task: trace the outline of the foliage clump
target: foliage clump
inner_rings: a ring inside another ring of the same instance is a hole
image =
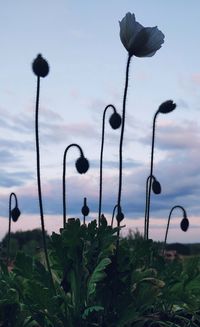
[[[151,326],[155,327],[164,326],[199,326],[200,322],[199,310],[200,306],[200,263],[199,256],[185,259],[177,259],[171,262],[165,260],[161,254],[160,245],[150,240],[146,240],[138,233],[132,234],[120,239],[117,252],[117,229],[108,225],[106,219],[102,218],[99,228],[95,219],[87,225],[81,224],[79,219],[69,219],[64,228],[58,233],[53,233],[49,240],[48,251],[56,292],[54,292],[48,271],[45,266],[44,255],[39,257],[27,255],[22,251],[18,251],[13,270],[9,272],[3,261],[1,262],[0,279],[0,326],[52,327],[57,326],[63,327],[86,326],[120,327],[143,326]]]

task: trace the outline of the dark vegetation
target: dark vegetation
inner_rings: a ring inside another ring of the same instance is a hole
[[[178,326],[200,326],[200,257],[195,255],[170,261],[161,255],[162,244],[151,240],[146,240],[137,232],[120,239],[118,251],[116,257],[117,229],[107,225],[106,219],[102,218],[99,228],[96,221],[92,221],[88,226],[80,223],[79,219],[71,219],[59,233],[53,233],[51,237],[48,236],[48,253],[54,281],[55,293],[46,267],[44,253],[41,249],[42,242],[40,229],[29,232],[18,232],[11,235],[18,246],[18,250],[15,259],[13,255],[14,264],[10,273],[6,265],[5,249],[7,236],[2,241],[0,277],[0,326],[33,327],[81,326],[126,327],[137,326],[141,327]],[[190,245],[172,244],[169,249],[178,250],[189,249]],[[192,252],[197,252],[200,244],[195,244],[191,246]],[[37,254],[40,247],[40,255]]]

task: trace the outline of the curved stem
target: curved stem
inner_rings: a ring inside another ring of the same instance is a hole
[[[123,102],[122,119],[121,133],[120,137],[119,156],[119,182],[118,195],[118,199],[117,203],[118,207],[118,214],[121,207],[121,200],[122,182],[122,156],[123,140],[124,134],[125,120],[126,106],[126,102],[128,86],[129,71],[131,59],[131,58],[130,54],[128,57],[126,69],[125,85],[124,90]],[[119,238],[119,231],[118,229],[117,235]],[[118,227],[120,227],[120,223],[118,221]]]
[[[36,151],[37,171],[37,176],[38,192],[39,204],[41,220],[42,233],[43,243],[44,250],[47,267],[47,268],[49,272],[53,288],[54,292],[55,290],[52,274],[49,261],[47,248],[45,232],[44,217],[43,211],[42,194],[41,188],[40,169],[40,159],[39,140],[38,120],[39,107],[39,103],[40,85],[40,78],[38,75],[37,80],[37,90],[36,99],[35,118],[35,126],[36,146]]]
[[[7,250],[7,265],[8,265],[10,254],[10,246],[11,230],[11,208],[12,196],[14,196],[15,200],[15,206],[18,207],[18,203],[16,194],[13,192],[12,192],[9,197],[9,220],[8,235]]]
[[[166,230],[164,243],[163,246],[163,254],[164,256],[164,252],[166,245],[166,244],[168,233],[170,221],[173,210],[177,208],[181,209],[183,212],[184,217],[187,217],[186,211],[182,206],[178,205],[175,206],[171,208],[173,209],[171,209],[169,214],[167,226]]]
[[[103,113],[102,128],[102,139],[101,143],[100,160],[100,173],[99,190],[99,203],[98,220],[98,226],[100,226],[101,209],[102,207],[102,180],[103,168],[102,170],[103,164],[103,152],[104,144],[105,126],[105,116],[108,108],[112,108],[115,113],[116,111],[114,105],[110,104],[106,106]]]
[[[149,220],[150,210],[151,192],[152,184],[153,168],[154,150],[155,137],[155,133],[156,119],[159,112],[159,110],[157,110],[154,116],[153,123],[152,143],[151,150],[151,157],[150,172],[149,179],[150,177],[148,192],[147,206],[146,211],[146,238],[148,241],[149,235]]]
[[[113,227],[114,217],[116,209],[118,206],[119,205],[115,205],[113,209],[112,218],[111,223],[111,227]]]
[[[65,228],[66,220],[66,200],[65,202],[66,196],[66,188],[65,184],[66,172],[66,155],[68,151],[68,149],[74,146],[78,148],[80,152],[80,155],[83,156],[83,152],[81,148],[78,144],[72,143],[74,144],[71,144],[65,149],[63,159],[63,176],[62,180],[63,190],[63,228]]]

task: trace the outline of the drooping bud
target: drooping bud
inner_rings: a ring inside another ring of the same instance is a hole
[[[172,111],[176,108],[176,104],[175,103],[174,104],[172,100],[168,100],[164,102],[159,106],[159,109],[158,109],[160,113],[166,114],[171,112]]]
[[[34,72],[36,76],[40,77],[44,77],[43,78],[47,76],[49,72],[49,67],[48,63],[41,55],[40,53],[35,60],[33,62],[32,66],[33,72]]]
[[[153,193],[157,195],[161,193],[161,186],[159,182],[154,177],[152,185],[152,191],[155,192]]]
[[[21,213],[18,207],[16,205],[15,208],[14,207],[11,211],[11,215],[13,222],[16,222],[18,219]]]
[[[124,219],[124,215],[121,210],[121,207],[118,211],[117,216],[116,214],[116,219],[119,224],[120,224],[120,222]]]
[[[181,222],[180,225],[180,226],[182,230],[182,231],[186,232],[188,229],[189,225],[189,221],[187,217],[184,217]]]
[[[121,125],[121,116],[116,112],[114,112],[111,116],[109,120],[109,122],[112,128],[114,129],[118,129]]]
[[[77,159],[76,164],[76,168],[78,172],[78,173],[83,174],[87,172],[89,168],[89,161],[83,156],[81,156]]]

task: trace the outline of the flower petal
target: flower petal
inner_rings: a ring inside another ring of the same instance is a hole
[[[126,49],[128,50],[126,51],[130,51],[131,44],[133,43],[135,38],[139,32],[143,27],[142,25],[135,21],[135,15],[130,13],[125,14],[127,15],[119,22],[120,28],[120,35],[121,41]]]
[[[147,35],[148,33],[148,39],[144,47],[140,49],[142,50],[136,54],[135,55],[139,57],[149,57],[153,56],[156,52],[158,50],[159,50],[164,42],[164,34],[156,27],[147,27],[145,28]]]

